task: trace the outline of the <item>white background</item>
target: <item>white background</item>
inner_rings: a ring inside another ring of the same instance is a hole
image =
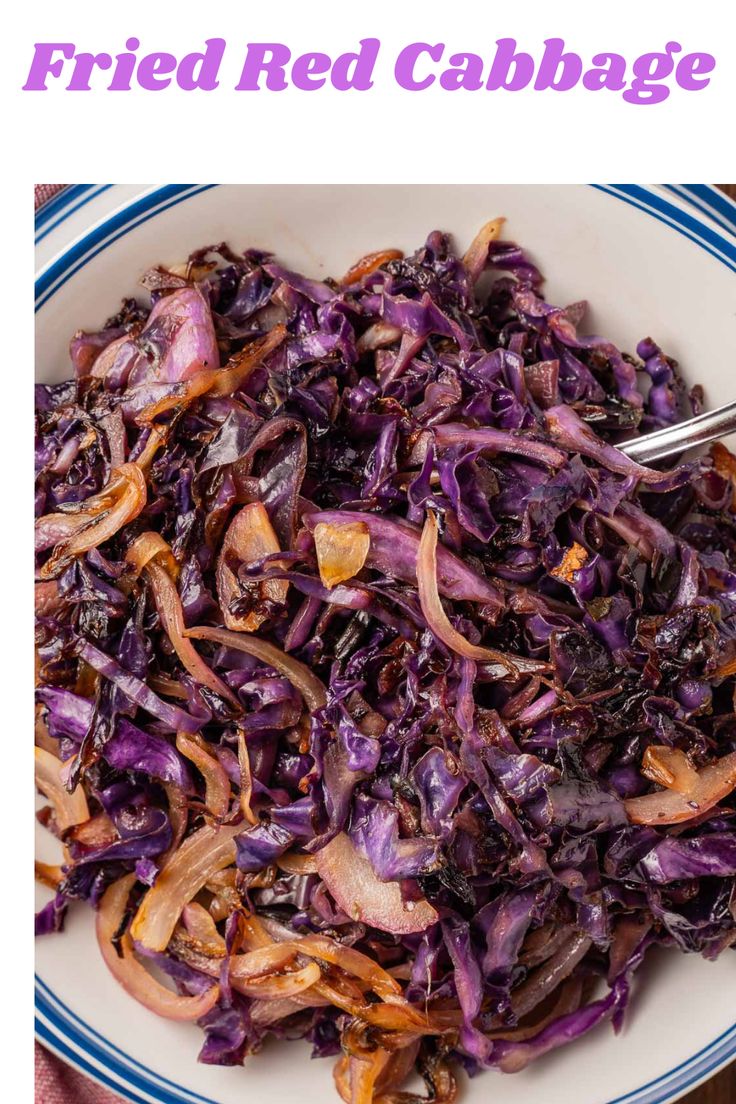
[[[24,153],[14,167],[31,179],[96,180],[216,180],[413,181],[665,179],[712,180],[722,175],[732,154],[733,107],[736,102],[736,45],[727,25],[729,0],[504,0],[371,0],[367,3],[326,0],[209,3],[205,0],[125,0],[121,3],[9,0],[15,27],[4,39],[4,70],[11,83],[10,138]],[[560,37],[585,59],[600,51],[616,51],[630,59],[676,40],[685,52],[705,50],[718,58],[709,88],[694,93],[676,89],[665,102],[650,106],[632,105],[613,92],[446,92],[436,86],[417,94],[396,87],[392,67],[399,48],[414,41],[445,42],[449,50],[491,55],[497,38],[509,36],[537,56],[546,37]],[[36,41],[72,41],[79,50],[119,52],[130,35],[138,36],[143,51],[166,50],[178,55],[201,47],[206,37],[224,37],[228,42],[218,90],[184,92],[175,87],[156,92],[65,92],[61,81],[47,92],[22,92]],[[331,54],[355,48],[363,36],[382,39],[373,90],[338,92],[329,86],[310,92],[234,92],[248,41],[281,41],[295,53],[315,49]]]
[[[31,833],[26,830],[31,789],[29,743],[31,687],[30,448],[32,357],[32,184],[38,182],[356,181],[452,182],[734,180],[733,121],[736,104],[736,47],[727,0],[577,0],[492,3],[479,0],[372,0],[364,4],[329,0],[211,3],[206,0],[126,0],[122,3],[13,0],[5,6],[3,44],[4,198],[2,207],[4,357],[2,586],[3,640],[3,828],[2,930],[4,1008],[17,1027],[14,1041],[3,1026],[4,1060],[3,1087],[8,1100],[32,1100],[30,955]],[[616,51],[632,59],[676,39],[685,50],[713,52],[718,63],[709,88],[694,94],[676,89],[662,105],[634,106],[615,93],[567,93],[405,92],[395,86],[391,67],[400,48],[411,41],[446,42],[449,50],[491,55],[496,38],[509,36],[538,57],[545,37],[560,37],[585,59],[598,51]],[[119,52],[131,34],[141,39],[141,51],[166,50],[178,54],[201,48],[205,37],[224,37],[229,43],[216,92],[65,92],[60,85],[45,93],[22,92],[36,41],[73,41],[79,50]],[[312,49],[334,54],[355,48],[362,37],[379,37],[383,42],[372,91],[339,93],[333,90],[242,93],[232,91],[248,41],[283,41],[296,53]]]

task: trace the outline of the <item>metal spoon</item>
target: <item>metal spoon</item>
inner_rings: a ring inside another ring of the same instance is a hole
[[[618,446],[620,450],[632,459],[641,463],[652,462],[723,437],[736,430],[736,400],[711,411],[706,412],[675,425],[652,432]]]

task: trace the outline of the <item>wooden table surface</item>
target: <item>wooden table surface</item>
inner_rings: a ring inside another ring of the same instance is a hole
[[[682,1104],[736,1104],[736,1062],[733,1062],[718,1075],[682,1099]],[[736,201],[736,185],[717,185],[732,198]]]

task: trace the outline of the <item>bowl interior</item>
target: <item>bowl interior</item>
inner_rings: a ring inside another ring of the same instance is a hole
[[[680,362],[686,381],[703,383],[708,406],[736,397],[736,378],[728,362],[736,343],[732,271],[719,259],[656,216],[606,192],[583,186],[298,187],[227,185],[199,191],[127,228],[125,214],[95,230],[94,255],[75,270],[71,264],[54,293],[46,297],[37,313],[36,378],[51,383],[69,375],[68,340],[77,328],[96,328],[117,310],[121,297],[137,293],[137,277],[150,265],[181,262],[193,248],[226,239],[235,249],[251,246],[272,250],[284,264],[316,276],[339,275],[360,255],[382,247],[417,248],[433,228],[451,231],[462,250],[482,223],[499,214],[507,217],[506,236],[523,243],[547,276],[547,298],[562,304],[586,298],[591,306],[583,328],[609,337],[625,350],[633,351],[638,340],[650,335]],[[119,1088],[143,1082],[148,1100],[210,1100],[222,1104],[261,1099],[319,1104],[335,1099],[330,1062],[308,1062],[306,1045],[270,1045],[243,1070],[199,1066],[195,1060],[200,1038],[197,1028],[163,1022],[133,1003],[109,976],[94,946],[92,916],[82,908],[74,911],[64,936],[39,940],[35,957],[47,1007],[44,1023],[57,1025],[55,1039],[78,1038],[69,1048],[100,1073],[122,1063]],[[629,1100],[641,1104],[670,1099],[685,1089],[694,1054],[715,1054],[714,1039],[736,1050],[735,1007],[736,955],[726,955],[716,964],[692,957],[661,953],[643,971],[623,1035],[615,1040],[607,1027],[512,1078],[490,1072],[467,1084],[463,1100],[479,1104],[495,1092],[508,1104],[593,1104]],[[42,831],[41,850],[50,845]],[[39,905],[49,898],[39,889]]]

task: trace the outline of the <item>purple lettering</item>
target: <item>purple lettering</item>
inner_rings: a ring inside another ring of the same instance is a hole
[[[167,75],[175,72],[177,64],[176,57],[170,53],[161,52],[145,55],[139,62],[137,74],[137,80],[140,87],[152,91],[162,90],[171,83],[171,76]]]
[[[691,53],[686,55],[679,61],[676,71],[676,82],[681,88],[691,91],[699,90],[707,86],[711,82],[709,77],[703,78],[704,74],[711,74],[715,68],[716,61],[713,55],[706,53]],[[696,80],[698,76],[702,79]]]
[[[132,37],[126,41],[126,51],[116,55],[116,64],[112,79],[107,87],[109,91],[130,91],[132,79],[136,63],[135,51],[141,46],[138,38]]]
[[[480,90],[483,85],[483,59],[478,55],[471,53],[458,53],[450,56],[449,61],[451,67],[444,71],[440,78],[440,85],[447,90],[452,91],[462,88],[469,91]]]
[[[582,61],[578,54],[570,52],[564,53],[564,40],[560,38],[545,39],[545,48],[534,85],[535,90],[543,90],[550,89],[558,91],[566,91],[572,89],[579,81],[583,66]]]
[[[501,88],[511,91],[523,90],[530,83],[534,70],[534,59],[527,53],[523,52],[515,53],[516,47],[516,40],[512,38],[503,38],[496,41],[497,50],[492,63],[488,80],[486,86],[488,90],[497,90]],[[513,75],[509,77],[509,68],[513,64]]]
[[[291,57],[291,52],[285,45],[278,43],[249,43],[243,69],[238,83],[234,89],[238,91],[244,90],[251,91],[260,90],[260,77],[262,73],[266,75],[266,88],[272,91],[280,91],[286,89],[288,85],[285,76],[285,68]]]
[[[112,56],[106,53],[94,55],[85,51],[75,55],[75,64],[70,82],[66,87],[68,91],[91,91],[89,81],[95,67],[104,70],[111,68],[112,64]]]
[[[414,69],[421,55],[426,53],[432,61],[439,62],[443,55],[445,47],[444,43],[438,43],[433,46],[426,43],[418,42],[406,46],[398,55],[394,70],[395,78],[400,87],[412,91],[421,91],[430,86],[435,80],[435,76],[429,73],[423,80],[417,80],[414,74]]]
[[[335,60],[331,75],[331,82],[335,88],[341,91],[345,91],[352,88],[358,91],[366,91],[373,87],[372,75],[380,46],[380,40],[375,38],[368,38],[360,40],[360,50],[356,53],[344,53]]]
[[[637,58],[632,65],[634,77],[629,88],[623,94],[623,99],[627,102],[637,104],[654,104],[664,101],[670,94],[669,87],[659,83],[669,77],[674,68],[673,54],[681,51],[681,45],[676,42],[667,42],[664,53],[655,52],[644,54]]]
[[[584,75],[582,81],[583,85],[587,90],[596,91],[604,88],[614,91],[622,91],[625,87],[626,60],[622,55],[616,54],[601,53],[593,56],[592,60],[594,68],[589,69]]]
[[[23,90],[47,90],[46,80],[48,77],[59,78],[64,64],[64,59],[69,60],[74,56],[75,48],[74,43],[60,43],[35,43],[34,55],[26,82],[23,86]],[[54,60],[54,56],[58,52],[62,57]]]
[[[293,62],[291,73],[292,84],[297,88],[306,91],[316,90],[325,84],[326,78],[325,74],[329,73],[331,65],[331,60],[328,54],[317,52],[299,55]]]
[[[198,89],[205,91],[213,91],[220,85],[217,76],[227,42],[221,38],[205,39],[205,52],[193,52],[184,56],[177,69],[176,78],[178,86],[187,91]]]

